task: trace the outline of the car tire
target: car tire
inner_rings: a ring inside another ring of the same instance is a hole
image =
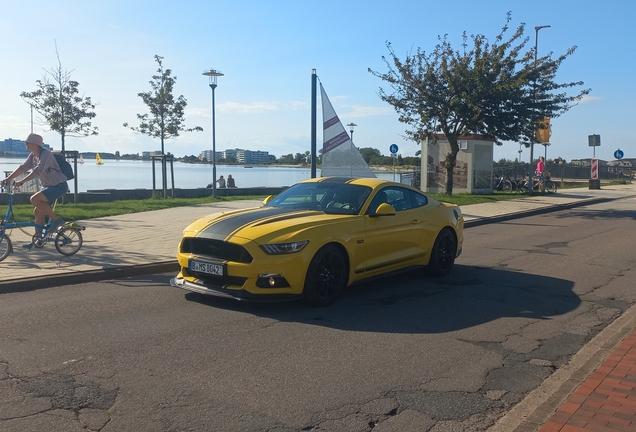
[[[428,267],[429,273],[435,276],[445,276],[449,274],[453,267],[456,255],[457,244],[453,232],[449,229],[445,227],[438,235],[435,241],[431,254]]]
[[[312,259],[308,268],[304,286],[303,294],[306,301],[315,306],[325,306],[330,304],[341,294],[345,287],[347,279],[345,259],[340,249],[333,245],[326,245],[318,251]]]

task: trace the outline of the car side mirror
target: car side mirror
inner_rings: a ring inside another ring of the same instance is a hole
[[[270,195],[266,197],[263,201],[263,205],[265,205],[271,201],[274,197],[273,195]]]
[[[394,207],[386,203],[381,203],[376,210],[375,214],[372,214],[369,216],[373,217],[384,216],[393,216],[397,213]]]

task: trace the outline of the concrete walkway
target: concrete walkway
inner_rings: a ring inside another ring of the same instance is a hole
[[[14,248],[13,253],[0,263],[0,294],[153,273],[177,272],[176,249],[181,237],[182,229],[197,218],[214,212],[261,206],[259,199],[200,205],[87,220],[80,224],[85,226],[83,247],[74,257],[61,256],[52,244],[30,251],[23,249],[20,245],[30,242],[30,235],[15,229],[10,235]],[[578,364],[555,372],[537,391],[533,392],[490,429],[494,432],[535,431],[541,426],[540,432],[599,430],[622,430],[636,431],[636,328],[636,307],[633,307],[583,348],[573,361]],[[550,194],[484,204],[462,206],[467,228],[474,226],[624,198],[636,195],[636,183],[626,185],[608,186],[600,190],[572,189]],[[602,422],[606,429],[595,428]],[[619,425],[623,428],[611,429],[612,425]]]

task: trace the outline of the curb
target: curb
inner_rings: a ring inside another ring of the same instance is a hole
[[[550,419],[555,412],[582,383],[595,371],[626,337],[630,335],[636,328],[636,306],[632,306],[618,318],[606,327],[579,350],[564,367],[560,368],[547,378],[541,385],[531,392],[505,415],[496,422],[487,432],[535,432]]]
[[[70,285],[128,277],[139,276],[158,273],[174,272],[178,272],[181,268],[176,260],[166,261],[140,265],[112,267],[98,270],[93,270],[30,278],[21,280],[12,280],[0,282],[0,294],[24,292],[47,288],[51,288],[66,285]]]
[[[465,222],[464,225],[465,228],[474,227],[499,222],[517,219],[554,212],[570,209],[582,206],[597,204],[625,198],[627,197],[621,197],[619,198],[592,198],[575,202],[564,204],[555,204],[534,210],[530,210],[523,212],[505,214],[497,216],[476,218]]]

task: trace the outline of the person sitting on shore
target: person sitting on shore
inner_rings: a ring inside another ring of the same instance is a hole
[[[221,175],[218,180],[215,181],[218,183],[218,188],[226,188],[226,182],[223,176]]]
[[[227,182],[227,187],[230,188],[236,188],[235,182],[232,176],[233,175],[228,175]]]

